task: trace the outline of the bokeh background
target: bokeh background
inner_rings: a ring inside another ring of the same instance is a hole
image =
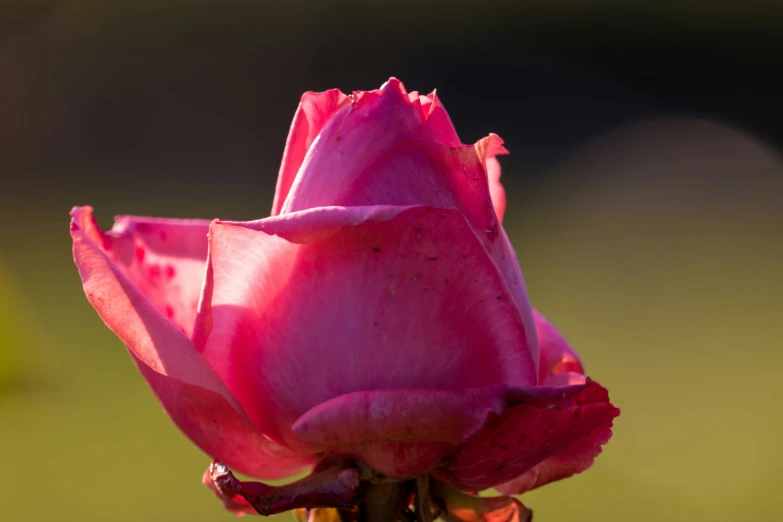
[[[662,1],[657,2],[529,1],[340,2],[328,0],[105,1],[3,0],[0,4],[0,450],[0,519],[7,521],[212,521],[232,519],[199,481],[208,461],[166,418],[116,338],[106,329],[85,299],[71,258],[67,213],[74,204],[91,204],[106,227],[115,213],[252,220],[268,214],[280,155],[299,96],[306,90],[375,88],[394,74],[411,90],[438,90],[464,142],[474,142],[491,131],[501,134],[512,154],[502,160],[509,201],[505,224],[518,252],[533,301],[566,334],[623,411],[611,442],[590,472],[525,495],[540,521],[726,522],[783,520],[783,418],[780,399],[783,317],[783,83],[777,78],[783,59],[783,9],[779,1]]]

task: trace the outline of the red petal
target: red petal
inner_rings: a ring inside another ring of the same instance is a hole
[[[467,442],[442,470],[436,470],[434,476],[463,490],[478,491],[497,486],[520,476],[551,457],[557,456],[553,463],[558,467],[547,471],[547,476],[561,478],[588,468],[611,435],[612,419],[620,413],[610,402],[606,390],[597,383],[589,379],[584,387],[548,388],[551,393],[562,389],[560,401],[526,401],[511,407],[499,417],[490,420],[484,428]],[[534,389],[539,395],[547,392],[543,387]]]
[[[271,215],[278,215],[281,210],[304,159],[309,149],[324,127],[349,98],[337,89],[333,89],[322,93],[307,92],[303,95],[294,117],[289,133],[278,177],[277,185]]]
[[[217,223],[211,229],[211,262],[213,278],[210,284],[211,308],[205,307],[203,320],[213,325],[203,353],[233,391],[260,429],[274,440],[296,445],[290,426],[309,409],[337,396],[359,391],[422,388],[461,389],[500,384],[520,386],[535,385],[538,371],[519,311],[503,279],[459,211],[418,207],[324,208],[271,218],[242,226]]]

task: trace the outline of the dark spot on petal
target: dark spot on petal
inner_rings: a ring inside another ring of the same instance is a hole
[[[436,256],[428,258],[429,261],[436,261],[440,258]]]
[[[496,300],[502,300],[502,296],[501,295],[497,295],[499,296],[496,296]]]
[[[161,274],[161,270],[159,265],[154,265],[149,267],[149,276],[153,278],[159,278]]]
[[[174,267],[168,264],[165,268],[165,277],[169,279],[173,278],[176,272],[175,271]]]
[[[340,141],[341,140],[341,136],[339,135],[338,134],[335,138],[336,141]]]
[[[166,306],[165,311],[165,315],[170,319],[174,317],[174,309],[170,306]]]
[[[381,248],[377,247],[373,247],[375,246],[371,247],[373,251],[377,253],[380,252],[381,252]]]
[[[136,224],[135,228],[137,232],[142,233],[142,234],[151,232],[152,228],[152,225],[148,223],[136,223]]]
[[[135,249],[135,253],[137,260],[139,263],[143,263],[143,262],[145,255],[145,250],[141,247],[136,245]]]

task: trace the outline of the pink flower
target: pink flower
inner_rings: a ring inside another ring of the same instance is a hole
[[[517,494],[587,469],[611,435],[612,419],[619,414],[600,385],[585,377],[579,357],[551,324],[531,308],[515,253],[500,222],[506,202],[496,156],[507,153],[496,134],[463,146],[438,96],[406,92],[400,82],[392,78],[379,90],[344,95],[337,90],[304,94],[293,120],[279,176],[271,217],[246,223],[119,216],[111,232],[100,231],[89,207],[74,208],[71,226],[74,255],[87,296],[106,324],[122,339],[140,371],[174,422],[195,444],[217,461],[204,478],[232,511],[245,512],[321,506],[317,501],[278,503],[289,493],[275,490],[276,505],[265,489],[235,481],[225,466],[262,479],[286,477],[313,465],[326,454],[330,459],[318,475],[351,486],[326,506],[345,507],[362,477],[339,470],[359,468],[397,480],[430,475],[441,487],[474,492],[495,486],[506,494]]]

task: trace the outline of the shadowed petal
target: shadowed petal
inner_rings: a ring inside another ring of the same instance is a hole
[[[291,428],[296,419],[318,404],[338,396],[359,391],[428,388],[450,390],[498,385],[535,386],[538,371],[520,313],[499,271],[458,211],[423,207],[354,207],[321,209],[271,218],[242,226],[217,223],[211,229],[211,307],[204,307],[203,321],[212,327],[203,353],[232,390],[256,424],[269,438],[297,448]]]
[[[296,176],[309,149],[324,127],[334,115],[347,101],[348,97],[337,89],[318,93],[306,92],[302,97],[294,117],[289,133],[278,177],[277,185],[271,215],[279,214]]]
[[[558,455],[557,465],[568,468],[570,474],[587,469],[611,435],[612,419],[620,413],[610,402],[606,390],[597,383],[588,379],[586,385],[563,388],[549,388],[552,393],[562,389],[560,400],[553,400],[556,395],[544,401],[526,401],[511,407],[500,416],[490,420],[480,432],[473,436],[445,466],[434,473],[435,477],[466,491],[480,491],[514,479],[551,457]],[[539,394],[545,393],[544,388],[533,389]],[[551,476],[558,475],[550,469]]]

